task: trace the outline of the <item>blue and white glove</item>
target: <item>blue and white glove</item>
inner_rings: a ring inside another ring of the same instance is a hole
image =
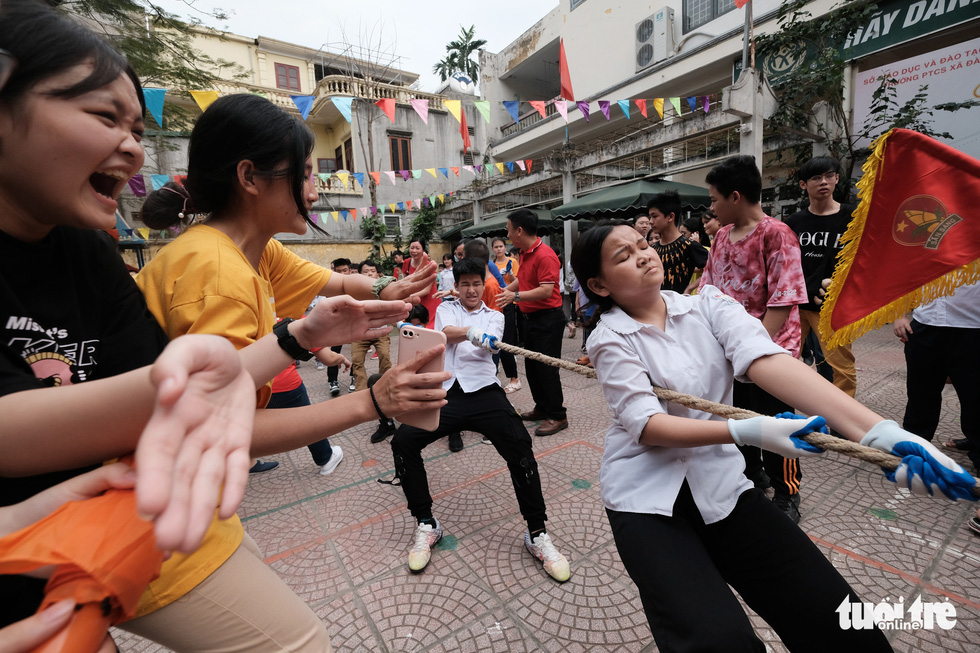
[[[952,500],[961,499],[976,501],[977,497],[972,493],[977,482],[965,469],[924,439],[904,430],[893,420],[883,420],[870,429],[860,443],[903,458],[902,463],[895,471],[882,469],[888,479],[918,495],[934,495],[937,490]]]
[[[471,326],[467,332],[467,339],[475,346],[483,349],[491,353],[498,353],[499,349],[497,347],[498,340],[495,336],[483,333],[475,326]]]
[[[827,432],[825,418],[818,416],[807,418],[790,413],[782,413],[774,417],[763,416],[740,420],[728,419],[728,425],[731,436],[736,443],[743,446],[750,445],[793,459],[803,456],[811,456],[823,453],[823,449],[810,444],[797,436],[818,432]],[[806,420],[802,425],[799,420]]]

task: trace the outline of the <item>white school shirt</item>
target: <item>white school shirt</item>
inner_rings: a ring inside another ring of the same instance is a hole
[[[618,307],[604,313],[586,345],[614,419],[607,432],[600,474],[601,495],[606,508],[624,512],[669,515],[685,478],[705,523],[716,523],[730,514],[740,494],[753,486],[744,475],[744,459],[734,444],[681,448],[640,445],[639,438],[650,417],[657,413],[715,421],[723,418],[670,403],[663,403],[652,393],[651,384],[731,405],[733,377],[743,377],[751,363],[762,356],[789,352],[773,343],[761,321],[749,315],[739,302],[711,285],[703,287],[698,295],[688,296],[666,291],[661,293],[668,309],[664,330],[634,320]]]
[[[461,342],[447,345],[445,356],[445,370],[451,373],[452,377],[443,383],[443,388],[449,390],[457,379],[463,391],[470,393],[492,384],[499,384],[491,354],[482,348],[475,346],[466,339]],[[482,301],[479,307],[472,312],[467,311],[460,301],[442,303],[437,307],[434,328],[441,331],[445,326],[463,327],[468,328],[475,326],[484,333],[495,336],[498,340],[502,339],[505,318],[501,312],[490,309]]]
[[[449,291],[453,289],[455,285],[454,275],[451,269],[444,269],[437,274],[437,291],[442,292]]]
[[[918,322],[925,325],[964,328],[980,328],[980,283],[976,283],[958,287],[952,296],[939,298],[913,310],[912,317]]]

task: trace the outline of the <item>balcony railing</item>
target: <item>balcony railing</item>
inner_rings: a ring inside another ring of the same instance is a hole
[[[443,96],[412,89],[408,87],[349,77],[344,75],[334,75],[324,77],[318,81],[315,91],[316,102],[334,96],[357,97],[376,101],[380,99],[395,99],[397,103],[408,105],[411,99],[428,99],[430,109],[445,111]],[[289,91],[239,82],[215,81],[214,88],[221,94],[241,93],[245,92],[262,94],[279,107],[294,112],[298,111]]]
[[[501,128],[501,132],[502,136],[508,136],[512,134],[520,132],[557,113],[554,100],[548,100],[545,105],[545,110],[546,116],[542,117],[537,108],[520,115],[518,121],[509,123]]]

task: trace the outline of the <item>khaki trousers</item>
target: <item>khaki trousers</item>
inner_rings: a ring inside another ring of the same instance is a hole
[[[243,541],[235,553],[200,584],[183,597],[152,613],[121,624],[119,628],[154,641],[180,653],[269,653],[278,652],[329,653],[331,649],[329,636],[323,623],[313,612],[262,559],[262,554],[250,536],[245,533]]]
[[[832,350],[824,340],[819,330],[819,312],[799,310],[802,331],[801,340],[805,340],[811,329],[816,332],[825,361],[833,368],[834,385],[853,398],[856,391],[856,377],[855,358],[850,343]]]
[[[357,341],[351,344],[351,353],[352,371],[355,381],[355,390],[367,390],[367,376],[365,363],[367,352],[373,344],[377,351],[379,359],[379,371],[382,375],[391,368],[390,351],[390,335],[377,339]]]

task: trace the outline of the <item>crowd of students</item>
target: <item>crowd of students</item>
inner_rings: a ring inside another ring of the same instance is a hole
[[[508,340],[507,309],[523,318],[525,346],[554,356],[565,330],[560,259],[538,236],[535,215],[517,210],[508,217],[508,237],[520,250],[519,261],[477,239],[460,247],[439,280],[424,241],[414,239],[394,276],[381,276],[369,260],[357,274],[342,274],[342,259],[330,271],[290,253],[272,235],[313,229],[312,132],[301,122],[259,95],[225,95],[205,110],[191,133],[186,180],[150,193],[142,217],[153,228],[182,225],[183,233],[160,251],[133,281],[103,230],[114,227],[118,195],[143,163],[144,100],[139,80],[122,56],[84,27],[31,0],[3,0],[0,13],[0,409],[5,418],[0,450],[0,535],[27,527],[66,500],[95,496],[106,489],[135,493],[139,512],[115,520],[153,519],[159,550],[171,552],[123,628],[180,651],[330,651],[330,638],[322,622],[262,560],[260,551],[234,515],[256,458],[308,445],[321,474],[331,472],[343,457],[324,437],[378,418],[383,440],[400,414],[439,408],[440,426],[434,433],[399,426],[391,441],[395,467],[417,526],[407,561],[413,572],[424,569],[442,530],[433,512],[420,452],[428,443],[466,429],[482,432],[507,463],[526,528],[525,549],[560,583],[573,573],[548,532],[540,479],[525,421],[540,421],[534,434],[546,437],[568,427],[560,380],[554,368],[525,360],[534,408],[517,413],[505,396],[521,386],[516,369],[503,362],[509,384],[502,389],[496,375],[496,342]],[[732,585],[793,650],[889,650],[880,630],[840,630],[835,611],[843,597],[860,600],[778,501],[769,502],[744,472],[746,465],[776,455],[790,471],[799,457],[820,452],[797,437],[823,427],[823,417],[797,419],[789,411],[828,415],[826,422],[844,437],[902,456],[903,464],[887,478],[917,493],[972,499],[970,475],[928,442],[873,413],[796,360],[800,338],[799,306],[809,297],[792,231],[760,210],[761,178],[753,160],[735,156],[711,171],[707,180],[719,228],[710,254],[678,228],[679,203],[667,195],[648,207],[652,247],[641,225],[600,224],[582,235],[570,257],[578,287],[595,311],[586,345],[613,415],[600,471],[602,497],[620,556],[637,587],[660,650],[765,650],[728,586]],[[74,602],[61,602],[32,617],[43,599],[44,580],[0,575],[0,614],[9,650],[31,650],[71,620]],[[353,342],[354,392],[313,406],[299,384],[274,387],[272,379],[302,361],[335,347]],[[730,403],[736,378],[753,382],[747,403],[763,409],[762,395],[786,405],[782,415],[729,422],[657,401],[649,382]],[[380,356],[392,324],[413,316],[417,322],[442,330],[450,340],[368,380],[362,356],[373,346]],[[799,473],[782,476],[790,506],[799,489]],[[445,350],[447,365],[443,372],[417,372]],[[696,296],[667,289],[686,290],[697,269],[703,269]],[[135,468],[101,463],[135,453]],[[778,583],[799,589],[790,602],[772,588]],[[62,190],[53,194],[45,181],[54,171]]]

